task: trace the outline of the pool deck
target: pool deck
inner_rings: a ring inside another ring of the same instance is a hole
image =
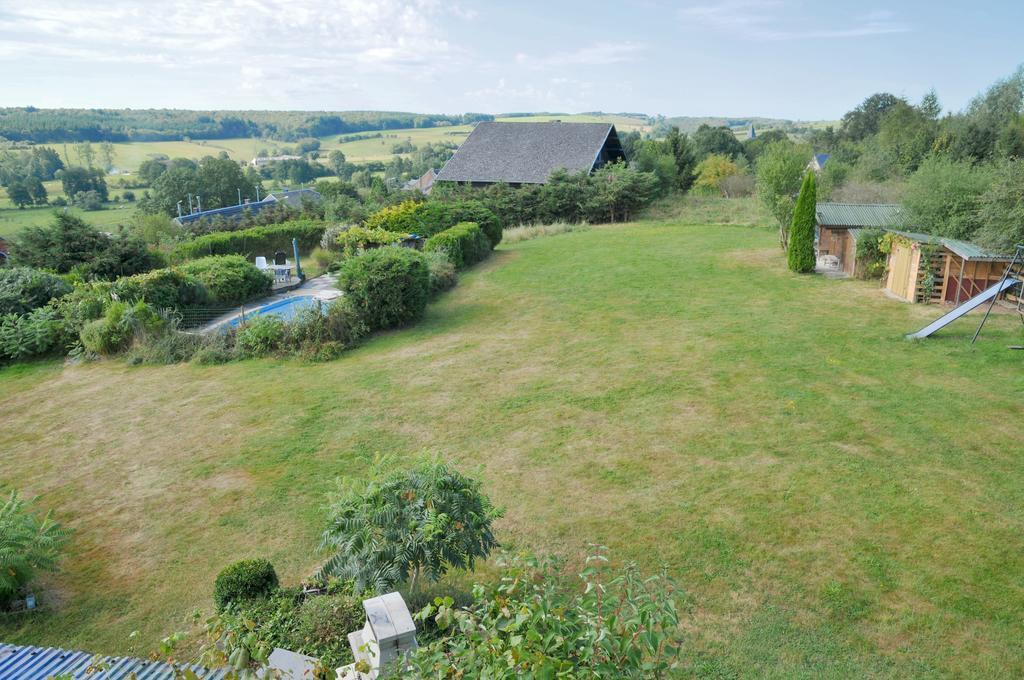
[[[297,287],[289,287],[284,291],[255,301],[251,301],[238,309],[227,313],[214,319],[196,330],[200,333],[208,333],[221,326],[239,317],[243,308],[247,313],[270,304],[294,297],[312,297],[324,301],[332,300],[343,295],[337,287],[336,275],[326,273],[307,280]]]

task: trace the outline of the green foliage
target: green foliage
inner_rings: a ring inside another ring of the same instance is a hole
[[[26,267],[2,267],[0,271],[0,315],[11,314],[25,314],[48,303],[51,299],[60,297],[71,292],[72,287],[59,276],[43,271]]]
[[[805,175],[801,189],[796,204],[793,215],[788,242],[788,265],[791,270],[798,273],[804,273],[813,272],[815,268],[814,237],[816,222],[816,182],[814,173],[809,171]]]
[[[60,170],[56,173],[56,177],[61,180],[63,192],[69,198],[73,197],[80,193],[95,191],[100,201],[105,203],[108,199],[108,189],[105,179],[104,170],[79,167],[69,167]]]
[[[144,301],[158,309],[179,309],[206,304],[209,299],[206,289],[198,277],[173,268],[165,268],[129,277],[123,277],[116,280],[111,289],[118,299],[124,301]]]
[[[352,579],[357,592],[368,590],[386,592],[400,584],[407,584],[414,593],[421,577],[437,580],[451,568],[472,569],[477,559],[485,559],[496,545],[491,523],[502,515],[481,491],[480,482],[467,477],[439,460],[421,460],[407,470],[392,473],[379,480],[364,482],[349,480],[340,497],[331,507],[329,524],[322,536],[321,549],[333,553],[320,570],[320,575]]]
[[[242,255],[250,259],[257,255],[268,256],[279,250],[289,253],[292,251],[292,238],[298,239],[300,251],[307,252],[318,245],[326,227],[325,223],[308,220],[294,220],[271,226],[262,226],[236,231],[215,232],[198,237],[191,241],[178,245],[174,250],[172,260],[177,261],[188,260],[209,255]]]
[[[56,523],[49,512],[41,519],[32,512],[29,503],[19,497],[17,491],[12,491],[0,509],[0,608],[7,606],[38,573],[56,571],[62,550],[70,533]]]
[[[981,225],[978,218],[981,197],[989,186],[992,172],[987,168],[977,166],[965,161],[957,161],[941,157],[926,159],[908,181],[904,204],[910,214],[912,224],[925,232],[948,237],[970,240]]]
[[[692,138],[696,157],[701,160],[710,155],[723,155],[730,158],[736,158],[745,154],[742,145],[729,127],[712,127],[703,123],[695,132]]]
[[[424,313],[430,289],[430,275],[426,260],[423,254],[411,249],[394,247],[384,247],[368,251],[346,260],[339,271],[339,286],[352,301],[359,314],[371,330],[386,329],[405,325],[418,319]]]
[[[82,329],[80,335],[81,342],[86,349],[100,355],[114,355],[128,348],[137,333],[156,333],[163,329],[165,321],[155,310],[144,302],[137,302],[133,305],[115,300],[108,305],[102,318],[88,322]]]
[[[500,581],[475,587],[471,606],[455,609],[450,599],[438,599],[416,616],[421,621],[433,619],[444,632],[442,637],[420,648],[410,659],[419,677],[452,678],[469,677],[492,678],[530,677],[535,678],[660,678],[675,674],[681,649],[677,585],[665,574],[645,578],[634,563],[614,571],[603,551],[588,559],[575,588],[563,579],[564,566],[553,561],[542,565],[532,557],[513,559],[504,563]]]
[[[182,273],[199,281],[208,293],[211,302],[231,305],[238,304],[269,294],[273,282],[271,276],[257,268],[244,257],[237,255],[222,255],[202,258],[185,263],[179,268]]]
[[[222,610],[232,603],[267,597],[277,590],[279,586],[277,574],[272,564],[266,559],[259,558],[238,561],[224,568],[217,576],[214,585],[214,600],[218,610]]]
[[[856,258],[861,265],[864,278],[875,278],[881,276],[886,267],[887,253],[883,250],[881,245],[886,233],[879,229],[863,229],[857,237]]]
[[[476,222],[487,236],[493,247],[500,243],[502,234],[502,223],[495,213],[479,200],[465,200],[439,201],[435,200],[424,202],[405,201],[401,204],[384,208],[367,217],[363,226],[369,229],[383,229],[387,231],[408,234],[415,234],[426,239],[461,222]]]
[[[780,226],[781,243],[785,249],[788,231],[793,215],[794,199],[801,186],[805,168],[810,157],[810,149],[784,141],[778,141],[767,145],[757,160],[756,171],[756,183],[758,196],[775,218]]]
[[[720,154],[712,154],[703,159],[696,168],[697,178],[693,185],[695,189],[700,189],[706,192],[718,194],[722,192],[722,184],[729,177],[740,174],[740,169],[730,157]]]
[[[442,251],[426,251],[425,255],[429,271],[430,279],[430,288],[432,293],[436,293],[451,289],[457,284],[457,274],[456,267],[446,253]]]
[[[489,256],[491,251],[490,241],[477,224],[473,223],[460,223],[427,239],[424,248],[424,252],[431,252],[440,251],[445,253],[457,269],[472,265]]]
[[[236,336],[236,346],[239,355],[243,358],[263,357],[277,353],[285,346],[287,335],[286,323],[279,317],[271,315],[259,315],[243,323]]]
[[[62,351],[71,339],[72,333],[69,326],[58,311],[51,307],[40,307],[24,315],[12,314],[0,315],[0,361],[18,361],[34,357],[50,355]]]
[[[1000,162],[993,170],[993,177],[989,186],[978,200],[978,220],[982,226],[976,231],[976,241],[998,252],[1012,253],[1015,245],[1024,242],[1024,161],[1014,160]]]
[[[384,246],[394,245],[409,237],[408,233],[391,231],[378,227],[352,227],[338,234],[337,243],[340,250],[347,256],[352,256],[361,251]]]

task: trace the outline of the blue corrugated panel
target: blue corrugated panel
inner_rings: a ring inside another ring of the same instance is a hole
[[[101,662],[107,669],[102,672],[86,674],[95,656],[88,653],[51,648],[23,647],[0,644],[0,680],[46,680],[62,674],[71,674],[75,680],[125,680],[134,674],[138,680],[173,680],[174,668],[169,664],[127,657],[103,657]],[[207,670],[197,666],[187,666],[205,680],[222,680],[227,673],[227,669]]]

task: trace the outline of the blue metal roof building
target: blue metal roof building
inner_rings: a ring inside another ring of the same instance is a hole
[[[69,674],[76,680],[120,680],[134,677],[140,680],[174,680],[176,667],[166,663],[128,657],[98,657],[85,652],[27,646],[16,646],[0,643],[0,680],[44,680],[58,675]],[[178,665],[178,669],[189,669],[204,680],[223,680],[230,669],[217,669],[211,670],[195,665]],[[94,662],[101,664],[106,670],[88,673]]]

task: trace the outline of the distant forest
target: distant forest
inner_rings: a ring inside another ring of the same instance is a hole
[[[40,143],[83,142],[179,141],[186,138],[205,139],[219,139],[245,137],[269,137],[284,141],[294,141],[304,138],[367,131],[458,125],[494,119],[488,114],[443,115],[372,111],[326,112],[276,111],[198,111],[163,109],[44,109],[32,107],[0,108],[0,136],[9,140]]]

